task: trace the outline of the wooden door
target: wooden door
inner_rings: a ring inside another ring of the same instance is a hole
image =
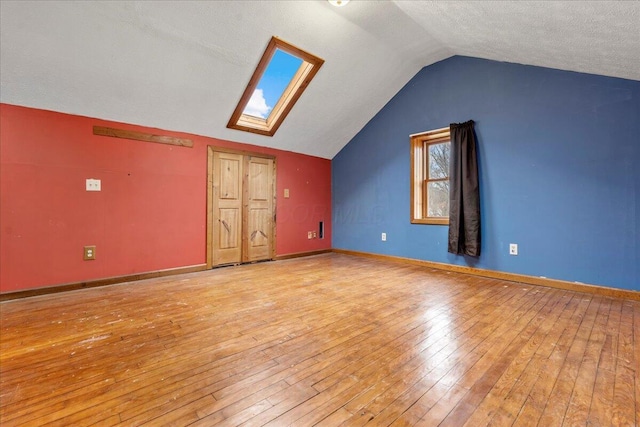
[[[273,159],[247,156],[245,160],[246,174],[245,198],[246,202],[244,237],[246,244],[244,252],[244,262],[250,262],[260,260],[271,259],[273,239]]]
[[[275,209],[275,159],[236,152],[216,151],[209,147],[209,167],[207,247],[207,263],[209,267],[272,259],[274,255],[275,245],[274,217]]]
[[[212,265],[219,265],[240,263],[242,259],[242,204],[243,192],[242,183],[244,160],[242,155],[219,152],[213,152],[213,182],[212,207],[213,212],[212,231],[213,237],[212,241],[213,253]]]

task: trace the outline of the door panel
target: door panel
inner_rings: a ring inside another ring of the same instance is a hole
[[[253,201],[261,201],[263,202],[268,201],[271,196],[269,189],[271,186],[269,177],[270,165],[265,161],[269,159],[254,159],[249,159],[249,199]]]
[[[234,232],[233,225],[239,224],[240,213],[238,209],[219,209],[219,217],[220,228],[218,244],[220,249],[239,248],[238,233]]]
[[[249,236],[249,245],[253,248],[263,247],[269,245],[269,237],[265,230],[269,228],[268,211],[265,209],[254,209],[250,212],[249,225],[251,232]]]
[[[240,200],[241,196],[240,186],[242,182],[237,178],[241,177],[240,169],[242,164],[242,159],[231,159],[223,157],[219,159],[220,183],[220,198],[228,200]]]
[[[246,156],[245,163],[247,170],[247,184],[246,195],[247,217],[245,235],[246,241],[244,259],[247,262],[270,259],[272,252],[274,238],[273,233],[273,208],[274,204],[273,183],[273,159]]]
[[[240,263],[242,259],[242,190],[242,177],[243,159],[242,155],[218,152],[214,152],[213,161],[213,228],[213,254],[212,265],[218,265]]]

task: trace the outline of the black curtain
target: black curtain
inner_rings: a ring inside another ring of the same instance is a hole
[[[481,238],[480,231],[480,209],[479,186],[475,131],[473,120],[463,123],[450,125],[451,146],[450,163],[450,204],[448,252],[456,254],[462,254],[476,257],[480,255]]]

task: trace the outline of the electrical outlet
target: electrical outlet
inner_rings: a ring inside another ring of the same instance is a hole
[[[86,179],[86,191],[94,191],[98,192],[101,191],[101,180],[99,179]]]
[[[290,196],[290,191],[287,187],[285,190],[284,188],[284,198],[289,198]]]
[[[386,241],[387,239],[387,234],[383,232],[382,234],[381,232],[381,239],[382,241]]]
[[[317,233],[315,230],[312,235],[312,238],[315,238],[313,239],[317,238]]]
[[[84,246],[84,254],[83,259],[86,260],[95,260],[96,252],[96,246]]]
[[[512,242],[509,246],[509,254],[512,255],[517,256],[518,254],[518,245],[513,243]]]
[[[312,231],[308,231],[307,235],[308,239],[312,239],[313,237],[313,233]]]

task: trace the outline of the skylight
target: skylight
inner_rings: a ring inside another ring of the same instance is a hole
[[[273,108],[277,103],[300,67],[303,60],[280,49],[276,49],[274,54],[251,97],[243,112],[243,114],[266,119]]]
[[[231,128],[270,136],[274,135],[276,131],[284,119],[323,63],[323,60],[288,43],[276,37],[272,37],[227,126]]]

